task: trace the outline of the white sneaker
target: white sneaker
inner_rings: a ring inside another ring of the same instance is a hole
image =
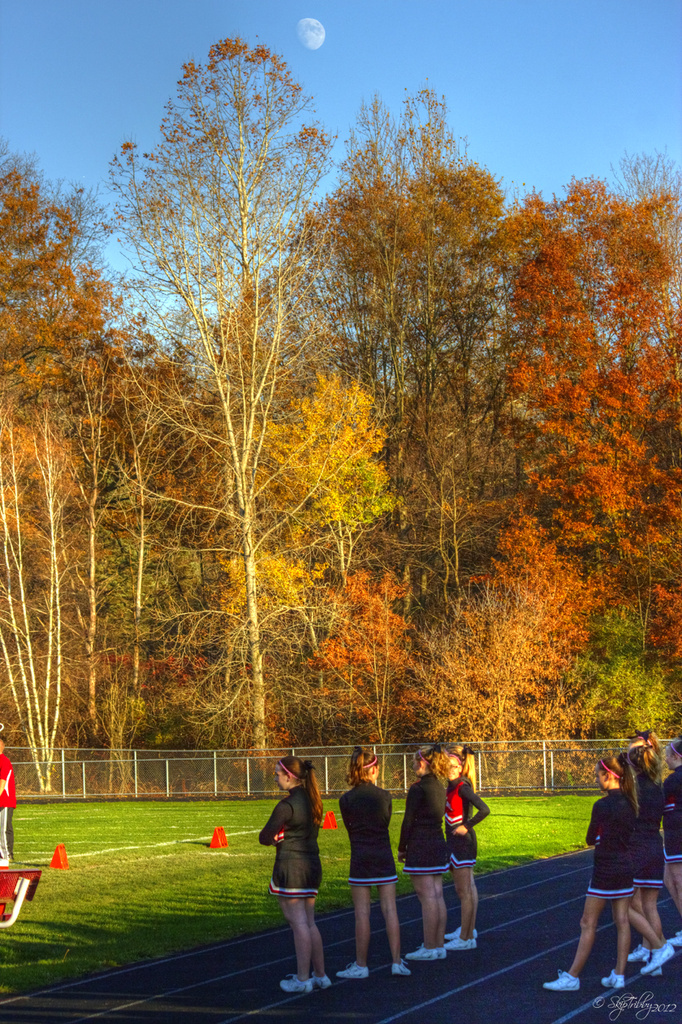
[[[297,976],[292,974],[288,976],[280,982],[280,988],[286,992],[311,994],[313,990],[313,981],[311,977],[305,981],[301,981]]]
[[[447,933],[444,935],[445,940],[452,940],[460,937],[461,931],[461,926],[454,931],[455,932]],[[476,939],[478,935],[477,931],[474,927],[473,934],[473,938]]]
[[[650,950],[646,949],[641,943],[627,956],[627,962],[648,962],[650,955]]]
[[[668,940],[669,944],[675,947],[682,947],[682,930],[680,930],[673,937]]]
[[[608,989],[620,989],[625,987],[625,980],[624,975],[617,975],[614,968],[611,972],[609,976],[601,979],[601,985]]]
[[[369,973],[368,967],[358,965],[357,962],[352,962],[343,970],[335,972],[337,977],[348,979],[363,979],[368,977]]]
[[[332,983],[330,978],[325,974],[322,976],[312,975],[313,988],[324,990],[331,986]]]
[[[397,976],[407,976],[411,975],[411,972],[402,958],[401,961],[397,963],[393,963],[391,970],[392,975]]]
[[[675,955],[675,951],[672,945],[667,941],[663,946],[656,950],[653,950],[649,962],[642,967],[640,973],[643,974],[652,974],[655,970],[663,965],[668,960]]]
[[[447,950],[468,950],[477,948],[477,942],[475,938],[468,940],[464,940],[458,937],[446,943],[444,948]]]
[[[564,971],[558,969],[558,977],[556,981],[544,983],[543,988],[555,991],[574,991],[580,989],[580,979],[575,977]]]
[[[7,868],[9,868],[9,859],[5,858],[0,858],[0,869]]]
[[[447,954],[444,947],[428,949],[422,945],[416,950],[405,955],[405,960],[418,960],[429,961],[446,958]]]

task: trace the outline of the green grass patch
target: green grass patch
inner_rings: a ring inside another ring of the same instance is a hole
[[[266,893],[275,850],[258,846],[257,835],[275,803],[271,800],[245,802],[52,804],[19,806],[14,816],[16,865],[45,869],[34,902],[25,904],[16,926],[2,934],[3,992],[34,989],[86,973],[198,946],[283,923],[276,900]],[[545,797],[490,798],[491,816],[478,828],[480,873],[582,848],[594,794]],[[351,904],[347,877],[350,847],[335,801],[327,800],[324,809],[336,811],[340,829],[319,832],[324,878],[316,907],[321,912]],[[68,872],[48,868],[58,842],[64,842],[70,865]],[[224,826],[230,844],[226,851],[207,848],[215,826]],[[395,799],[392,832],[396,848],[405,801]],[[399,878],[399,892],[413,891],[408,877]]]

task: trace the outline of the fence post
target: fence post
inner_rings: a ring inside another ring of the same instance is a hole
[[[328,756],[325,756],[325,794],[328,795],[329,793],[329,789],[328,766]]]
[[[65,776],[65,759],[64,748],[62,748],[61,753],[62,780],[62,796],[64,799],[66,795]]]
[[[407,792],[407,754],[403,752],[403,765],[404,787],[404,791]]]
[[[482,778],[481,757],[481,752],[479,748],[478,755],[478,788],[482,790]]]
[[[167,799],[170,795],[169,776],[169,761],[166,757],[165,761],[166,773],[166,793]]]
[[[138,798],[138,777],[137,754],[136,748],[133,752],[134,766],[134,785],[135,797]]]
[[[247,791],[247,795],[250,795],[251,790],[250,789],[250,760],[247,755],[246,762],[246,773]]]
[[[86,778],[85,759],[82,762],[82,784],[83,798],[86,798]]]
[[[217,796],[217,751],[215,750],[213,751],[214,771],[214,796],[218,797]]]
[[[543,738],[543,767],[544,785],[544,789],[547,790],[547,771],[546,742]]]
[[[551,789],[554,790],[554,752],[552,749],[550,752],[551,778]]]

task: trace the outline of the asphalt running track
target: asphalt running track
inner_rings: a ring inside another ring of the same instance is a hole
[[[665,967],[661,978],[643,977],[637,973],[640,965],[630,965],[624,993],[603,990],[599,979],[614,967],[616,935],[608,910],[604,912],[595,949],[585,969],[578,992],[554,993],[543,990],[542,982],[556,978],[557,968],[568,969],[576,947],[579,919],[590,874],[592,853],[588,851],[546,860],[479,877],[478,949],[449,953],[447,960],[412,964],[412,977],[393,977],[378,907],[370,953],[370,976],[367,980],[339,981],[334,974],[355,958],[352,909],[319,917],[325,947],[327,974],[335,981],[331,988],[305,996],[285,994],[279,987],[278,980],[295,970],[290,931],[282,928],[94,976],[0,1001],[0,1022],[7,1024],[79,1024],[96,1020],[106,1024],[356,1024],[582,1024],[682,1023],[682,949]],[[421,942],[421,921],[417,899],[412,895],[399,898],[403,951],[414,949]],[[665,931],[672,935],[681,925],[665,889],[659,905]],[[459,923],[453,887],[447,883],[446,897],[451,914],[449,929]]]

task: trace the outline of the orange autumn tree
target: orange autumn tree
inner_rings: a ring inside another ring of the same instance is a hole
[[[335,618],[328,637],[320,646],[319,653],[311,662],[312,667],[323,673],[324,686],[321,699],[334,707],[338,732],[337,740],[385,743],[404,740],[406,711],[412,700],[413,659],[410,648],[410,626],[393,608],[404,596],[405,590],[388,571],[379,579],[373,579],[367,571],[361,571],[347,576],[344,588],[334,599]]]
[[[569,730],[576,720],[576,684],[566,676],[576,653],[586,644],[586,616],[591,603],[576,565],[566,558],[532,521],[523,519],[512,524],[500,540],[500,558],[493,563],[493,572],[479,583],[479,588],[445,625],[427,636],[419,676],[424,695],[423,732],[446,737],[516,739],[526,736],[556,735]]]
[[[542,524],[559,550],[577,559],[607,604],[629,606],[638,617],[644,635],[650,615],[654,587],[678,558],[682,533],[682,473],[678,456],[680,379],[675,348],[660,342],[669,265],[655,232],[656,205],[665,199],[632,201],[610,194],[601,182],[591,180],[572,183],[565,199],[547,203],[532,195],[517,217],[528,250],[517,279],[513,301],[519,349],[510,374],[515,397],[513,424],[526,477],[525,509]]]

